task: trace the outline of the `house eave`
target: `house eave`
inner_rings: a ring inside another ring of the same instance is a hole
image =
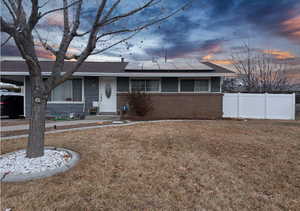
[[[72,75],[75,76],[84,76],[107,77],[221,77],[226,76],[229,74],[227,73],[179,73],[172,73],[168,72],[160,73],[152,73],[154,72],[148,73],[144,73],[136,72],[130,73],[126,72],[122,73],[115,73],[87,72],[76,72]],[[4,75],[17,76],[17,75],[24,76],[29,76],[29,72],[0,72],[0,75],[6,76]],[[52,72],[43,72],[42,75],[46,76],[50,76]]]

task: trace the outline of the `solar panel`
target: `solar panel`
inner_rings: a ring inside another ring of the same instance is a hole
[[[210,71],[214,69],[200,62],[171,62],[173,61],[164,62],[142,61],[144,62],[129,62],[125,69],[126,70],[130,71],[131,70],[141,71],[145,70],[160,71],[205,71]]]

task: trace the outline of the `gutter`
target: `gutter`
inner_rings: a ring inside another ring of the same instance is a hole
[[[152,73],[154,72],[148,73],[125,73],[107,73],[87,72],[76,72],[72,75],[75,76],[94,76],[98,77],[102,76],[113,77],[211,77],[226,76],[229,74],[227,73],[178,73]],[[0,75],[6,75],[15,76],[20,75],[25,76],[29,76],[29,72],[8,72],[2,71],[1,73],[0,71]],[[52,72],[43,72],[42,74],[45,76],[50,76]]]

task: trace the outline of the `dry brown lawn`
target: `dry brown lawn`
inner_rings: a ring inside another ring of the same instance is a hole
[[[215,121],[144,123],[138,125],[95,129],[46,135],[46,145],[69,148],[80,153],[81,157],[79,164],[67,172],[48,178],[20,183],[2,183],[1,192],[2,209],[12,207],[12,211],[19,210],[73,210],[216,210],[300,210],[300,121],[247,121],[221,120]],[[2,154],[25,147],[26,143],[24,139],[2,141]]]

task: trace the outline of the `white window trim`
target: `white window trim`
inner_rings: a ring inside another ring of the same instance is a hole
[[[48,101],[47,104],[84,104],[85,100],[84,89],[84,77],[75,77],[68,80],[78,79],[81,79],[82,83],[82,96],[81,94],[82,100],[80,101]],[[72,82],[72,88],[71,90],[73,96],[73,80]],[[52,91],[51,93],[51,99],[52,97]]]
[[[129,78],[129,92],[132,93],[132,80],[158,80],[159,82],[159,90],[157,91],[143,91],[143,93],[161,93],[161,78]]]
[[[224,80],[224,77],[220,77],[220,88],[219,93],[222,93],[222,88]]]

